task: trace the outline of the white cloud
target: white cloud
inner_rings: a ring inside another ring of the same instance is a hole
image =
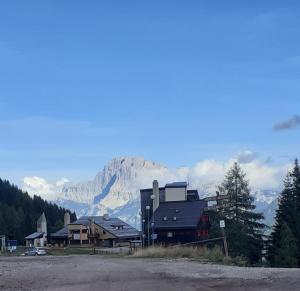
[[[281,188],[283,183],[283,179],[291,165],[277,166],[270,166],[265,164],[258,160],[254,160],[250,162],[239,164],[246,174],[246,177],[249,181],[251,188],[272,189],[277,189]],[[213,160],[205,160],[198,163],[194,167],[190,169],[190,173],[189,175],[191,179],[195,185],[200,185],[206,182],[214,182],[218,184],[222,182],[225,174],[230,168],[237,159],[231,159],[224,163]]]
[[[272,189],[281,188],[283,184],[283,180],[287,172],[291,165],[286,165],[279,167],[272,167],[264,164],[259,161],[243,164],[242,167],[247,174],[247,178],[250,182],[250,185],[255,188]]]
[[[68,182],[69,182],[67,178],[62,178],[57,181],[53,182],[49,182],[47,181],[43,178],[35,176],[31,176],[33,177],[25,177],[23,180],[23,184],[22,188],[23,190],[28,192],[31,196],[36,195],[38,195],[45,199],[52,201],[58,198],[60,192],[62,187]]]
[[[221,183],[226,173],[237,159],[229,159],[228,161],[224,162],[213,160],[206,160],[200,161],[191,167],[185,167],[174,169],[168,169],[164,167],[149,169],[145,169],[137,173],[136,179],[130,180],[131,189],[137,189],[151,187],[153,179],[157,179],[161,186],[168,182],[179,181],[188,181],[190,186],[200,189],[205,189],[213,193],[216,186]],[[272,166],[257,159],[240,164],[246,174],[252,189],[280,189],[283,184],[283,180],[287,172],[291,165],[276,166]],[[63,178],[57,181],[50,182],[40,177],[32,176],[34,177],[25,177],[23,180],[23,190],[27,191],[30,195],[39,195],[44,198],[50,200],[54,200],[58,198],[61,190],[65,184],[69,182],[67,179]]]

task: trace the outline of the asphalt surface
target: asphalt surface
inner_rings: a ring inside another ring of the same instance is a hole
[[[205,264],[183,260],[136,259],[126,258],[114,258],[106,256],[76,255],[78,256],[32,257],[0,257],[0,290],[56,290],[101,290],[105,291],[116,290],[140,290],[144,291],[151,290],[173,290],[255,290],[300,290],[300,269],[243,268],[217,265]]]

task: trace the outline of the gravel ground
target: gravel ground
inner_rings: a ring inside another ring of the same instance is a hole
[[[106,256],[97,256],[81,255],[83,256],[29,257],[0,257],[0,290],[101,290],[105,291],[114,290],[153,290],[157,291],[176,290],[274,290],[300,290],[300,269],[245,268],[205,264],[183,260],[134,259],[122,258],[113,258]]]

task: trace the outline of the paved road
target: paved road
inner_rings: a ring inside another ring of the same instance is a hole
[[[243,268],[204,264],[182,260],[165,260],[114,258],[103,256],[95,256],[84,255],[80,256],[44,257],[0,257],[0,290],[48,290],[87,290],[91,291],[98,290],[108,291],[113,290],[140,290],[144,291],[151,290],[159,291],[194,290],[291,290],[300,290],[300,270],[296,269]]]

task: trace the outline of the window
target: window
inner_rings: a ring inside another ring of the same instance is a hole
[[[71,235],[72,234],[76,234],[80,233],[80,230],[72,229],[74,230],[70,230]]]
[[[123,225],[111,225],[111,227],[115,228],[117,230],[123,229]]]
[[[173,237],[173,233],[172,232],[168,232],[167,235],[167,237],[172,238]]]

